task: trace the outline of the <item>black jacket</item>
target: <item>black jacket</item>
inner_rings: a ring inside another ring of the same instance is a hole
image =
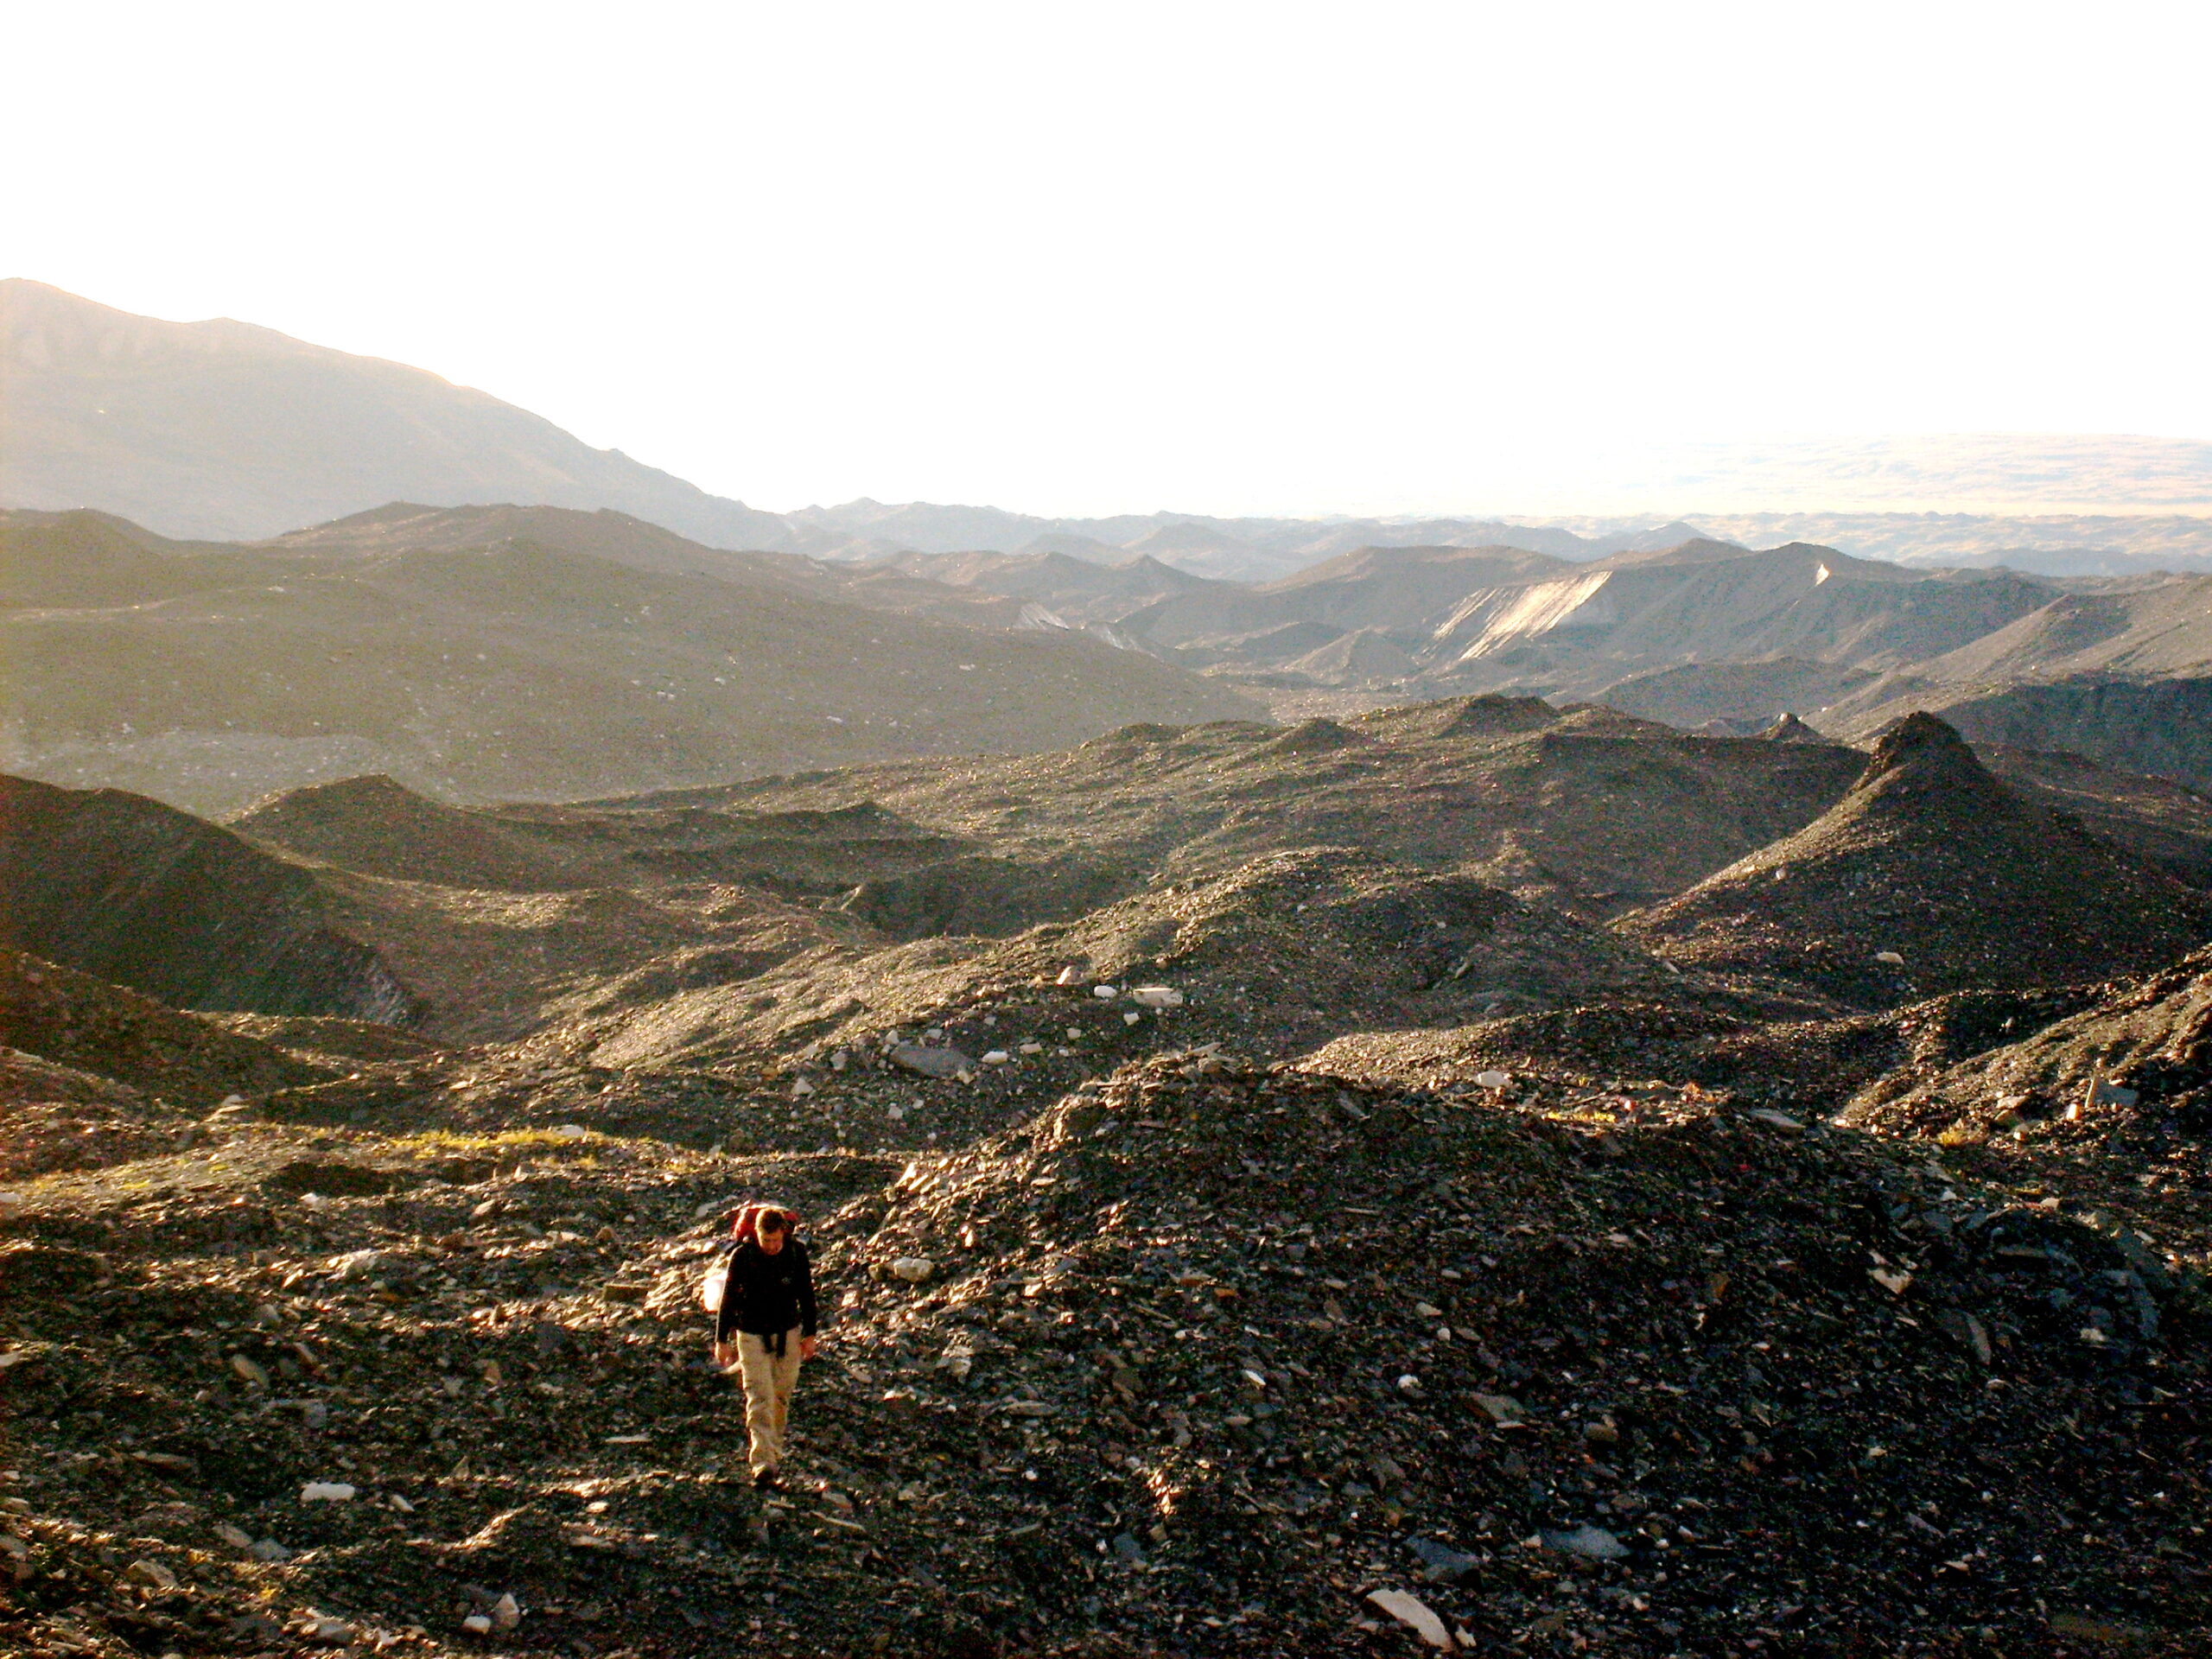
[[[736,1247],[729,1256],[715,1338],[725,1342],[739,1332],[779,1338],[796,1324],[804,1338],[817,1334],[817,1309],[808,1250],[797,1238],[787,1237],[782,1249],[772,1255],[750,1240]]]

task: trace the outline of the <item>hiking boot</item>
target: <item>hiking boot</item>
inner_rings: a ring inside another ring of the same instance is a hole
[[[782,1482],[777,1471],[771,1469],[756,1472],[753,1478],[754,1486],[758,1489],[771,1491],[781,1491]]]

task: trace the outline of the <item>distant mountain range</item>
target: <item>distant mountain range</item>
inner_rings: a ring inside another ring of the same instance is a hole
[[[1266,584],[1217,580],[1140,554],[1108,565],[1062,552],[917,554],[868,564],[713,549],[613,511],[396,505],[258,543],[173,542],[107,514],[0,511],[0,767],[61,784],[122,785],[202,811],[232,811],[269,791],[375,772],[446,800],[567,799],[907,756],[1047,749],[1137,722],[1255,720],[1487,691],[1596,703],[1690,730],[1747,734],[1793,714],[1829,736],[1865,737],[1913,709],[1941,709],[1976,742],[2085,753],[2106,765],[2212,788],[2212,575],[2047,577],[2001,569],[1918,569],[1802,543],[1757,550],[1696,537],[1664,550],[1575,559],[1509,546],[1363,547]]]
[[[398,503],[613,508],[711,549],[790,553],[851,563],[955,552],[1058,553],[1101,563],[1141,555],[1203,576],[1266,582],[1363,547],[1509,545],[1568,560],[1662,550],[1700,535],[1751,546],[1801,540],[1919,565],[2003,564],[2054,575],[2211,568],[2212,514],[2212,443],[2141,437],[1986,435],[1685,448],[1637,461],[1605,495],[1673,504],[1680,513],[1515,523],[1484,518],[1262,518],[1160,512],[1098,518],[1045,518],[983,507],[857,501],[776,514],[712,494],[613,450],[596,450],[537,416],[418,369],[320,347],[241,321],[171,322],[130,315],[31,281],[0,281],[0,506],[108,511],[172,538],[261,539]],[[1965,500],[1974,512],[1921,511]]]
[[[1234,685],[1054,623],[1025,624],[1021,603],[892,575],[876,578],[779,556],[721,554],[621,515],[544,509],[402,509],[264,543],[175,543],[105,514],[0,512],[0,768],[65,785],[129,787],[200,812],[231,811],[275,789],[377,772],[447,800],[560,799],[704,784],[831,764],[949,753],[1051,749],[1135,722],[1265,717]]]

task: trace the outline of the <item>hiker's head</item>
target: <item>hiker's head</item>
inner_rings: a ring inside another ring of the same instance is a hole
[[[760,1249],[766,1254],[774,1255],[783,1249],[788,1236],[788,1219],[781,1211],[771,1210],[763,1212],[757,1219],[755,1224],[755,1236]]]

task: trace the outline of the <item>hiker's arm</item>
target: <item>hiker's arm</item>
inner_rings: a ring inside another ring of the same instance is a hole
[[[724,1287],[717,1319],[715,1342],[718,1348],[732,1341],[739,1328],[740,1303],[743,1299],[743,1282],[736,1273],[738,1253],[733,1251],[725,1268]]]
[[[799,1260],[798,1295],[802,1337],[810,1343],[817,1336],[817,1306],[811,1266],[810,1255],[803,1252]]]

